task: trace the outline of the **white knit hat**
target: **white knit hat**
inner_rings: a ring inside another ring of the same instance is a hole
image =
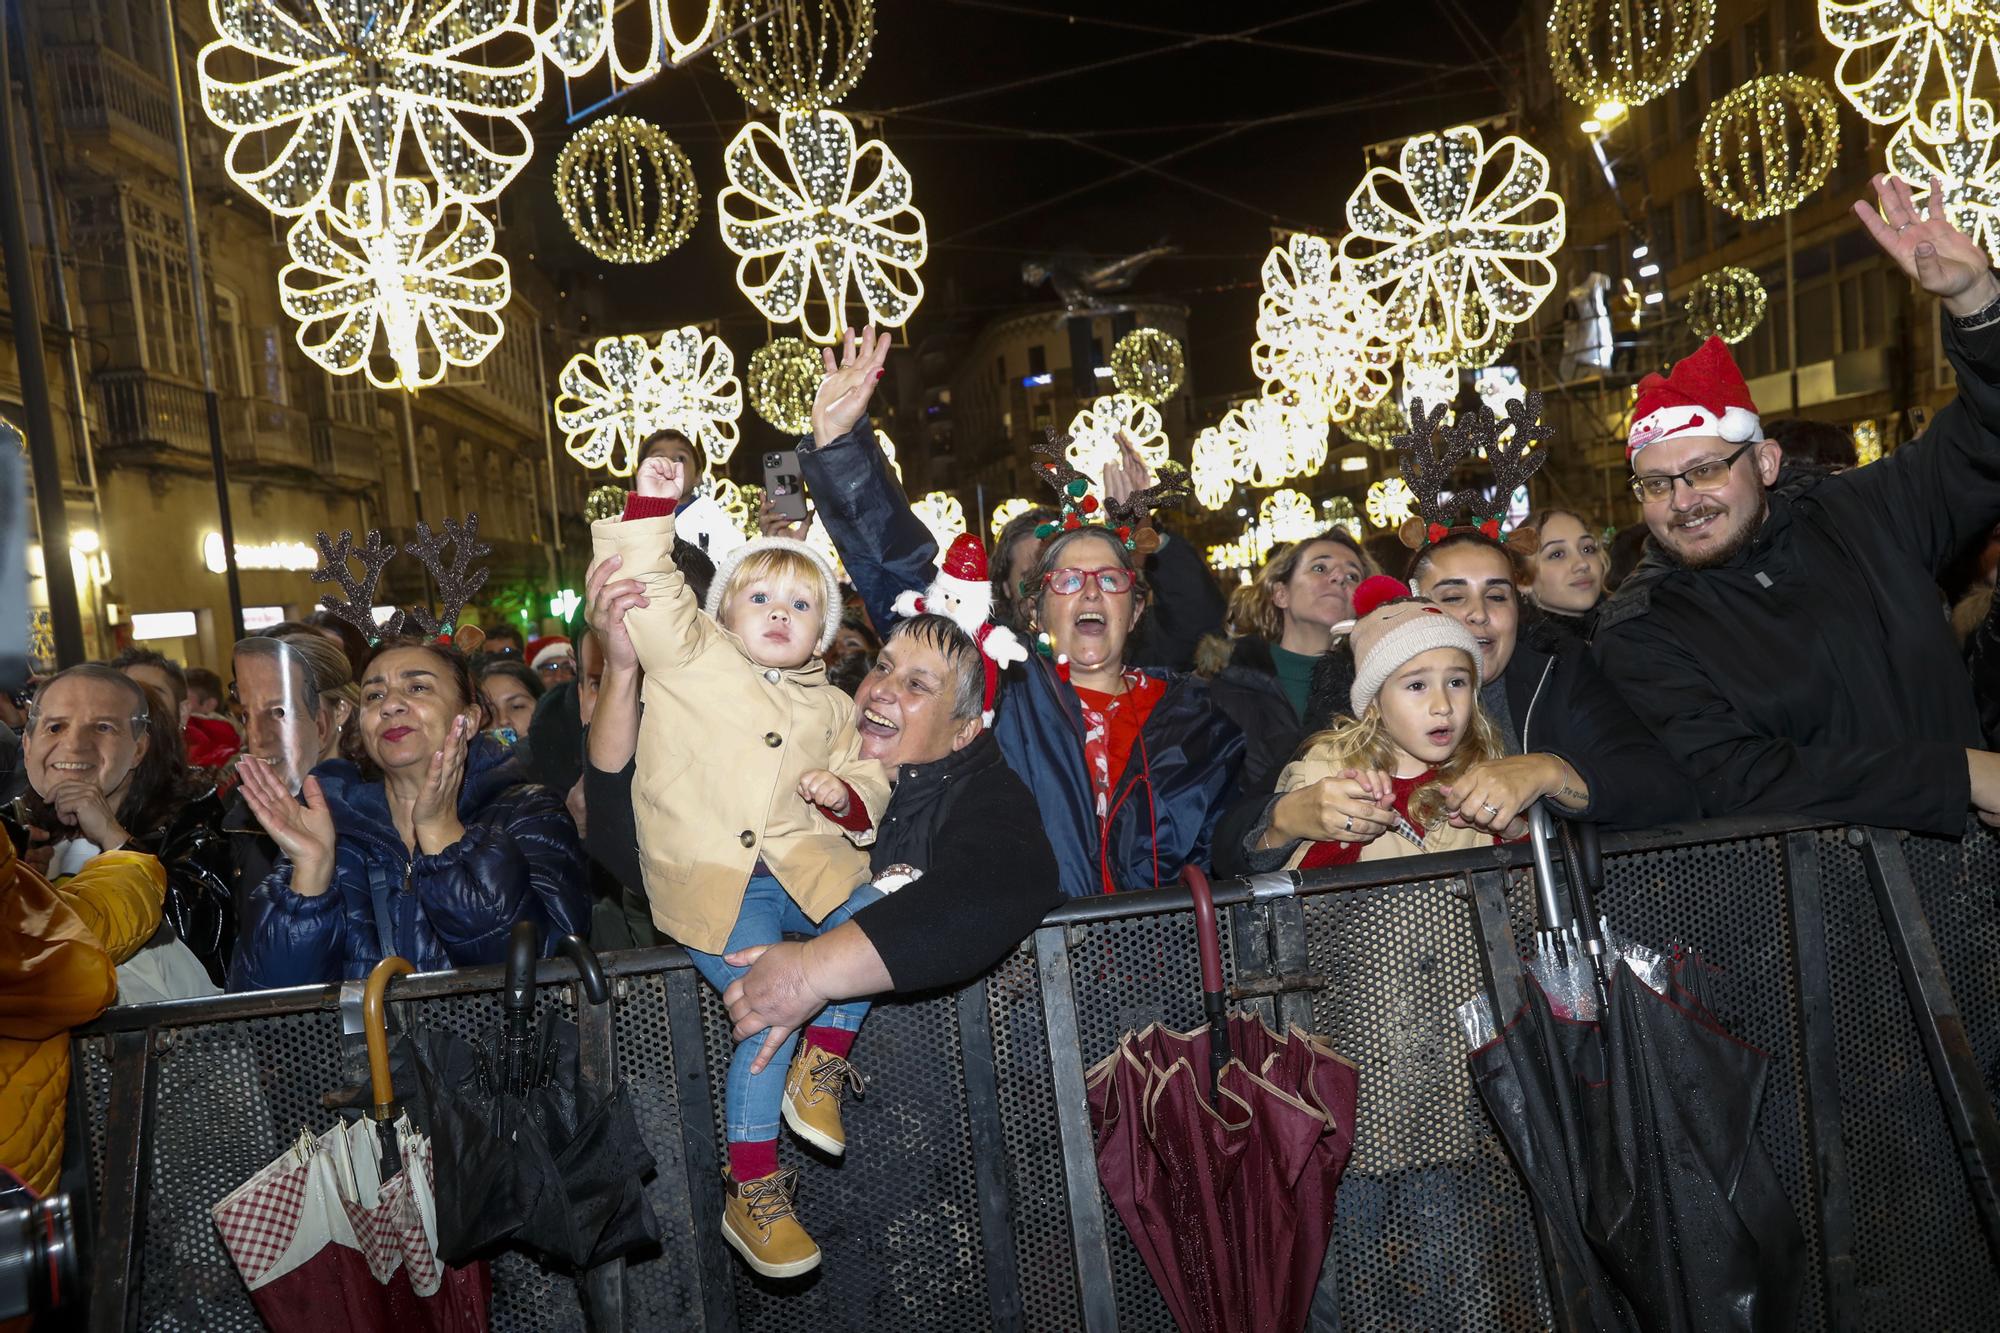
[[[1469,656],[1477,685],[1483,684],[1483,660],[1476,639],[1464,624],[1427,599],[1413,598],[1370,608],[1356,623],[1350,638],[1357,669],[1349,698],[1353,716],[1359,719],[1390,677],[1415,657],[1437,648],[1455,648]]]
[[[708,614],[719,622],[725,596],[736,570],[747,557],[760,552],[781,549],[805,556],[820,573],[822,599],[822,626],[816,653],[825,653],[831,646],[839,630],[843,603],[838,580],[831,566],[821,553],[804,543],[790,538],[764,537],[749,541],[729,551],[717,563],[704,608]]]

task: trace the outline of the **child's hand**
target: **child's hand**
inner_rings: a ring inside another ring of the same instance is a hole
[[[1391,776],[1379,770],[1361,770],[1349,768],[1339,775],[1343,779],[1356,783],[1371,802],[1385,809],[1393,808],[1394,792]]]
[[[804,773],[797,789],[802,799],[821,808],[834,818],[844,818],[849,812],[850,798],[846,784],[829,770],[815,769]]]
[[[639,467],[636,478],[637,493],[648,498],[658,498],[678,501],[685,492],[685,470],[680,460],[658,455],[645,460]]]

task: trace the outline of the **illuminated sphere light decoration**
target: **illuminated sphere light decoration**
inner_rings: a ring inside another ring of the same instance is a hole
[[[1680,84],[1713,36],[1716,0],[1556,0],[1548,22],[1548,49],[1553,77],[1576,102],[1591,110],[1608,103],[1635,108]]]
[[[1160,413],[1152,404],[1124,393],[1100,397],[1077,413],[1068,426],[1070,441],[1064,453],[1072,467],[1095,479],[1120,456],[1117,434],[1124,432],[1148,467],[1157,469],[1169,457],[1169,445]]]
[[[1035,507],[1034,502],[1024,498],[1015,497],[1004,500],[995,506],[989,521],[989,529],[993,538],[997,542],[1007,524]]]
[[[624,487],[616,485],[604,485],[595,488],[587,495],[585,510],[588,521],[593,522],[621,516],[629,494]]]
[[[1351,499],[1345,496],[1335,496],[1321,502],[1322,520],[1328,528],[1341,528],[1358,541],[1362,535],[1361,519]]]
[[[438,197],[473,202],[493,199],[527,163],[534,147],[523,117],[543,96],[543,69],[533,32],[513,20],[519,6],[510,0],[475,0],[454,4],[393,0],[370,3],[319,3],[288,8],[263,0],[210,0],[210,14],[219,37],[201,50],[197,65],[202,105],[211,120],[231,136],[223,166],[233,181],[275,213],[298,216],[329,200],[345,147],[358,153],[362,170],[346,173],[375,179],[421,175]],[[406,149],[423,162],[422,172],[404,162]],[[224,76],[238,70],[251,77],[236,83]]]
[[[571,232],[594,256],[612,263],[637,264],[655,261],[685,242],[699,214],[699,197],[691,166],[682,150],[658,127],[632,116],[612,116],[579,130],[557,157],[554,175],[555,194]]]
[[[1889,171],[1911,184],[1915,200],[1928,206],[1931,176],[1936,175],[1943,183],[1945,212],[1951,222],[1993,257],[2000,249],[2000,139],[1991,104],[1980,98],[1965,101],[1962,132],[1958,104],[1942,100],[1931,107],[1928,120],[1907,122],[1896,131],[1886,152]]]
[[[1274,542],[1291,543],[1317,536],[1323,529],[1310,498],[1295,490],[1282,488],[1261,500],[1258,511],[1258,525]]]
[[[1379,451],[1386,451],[1394,448],[1395,437],[1408,431],[1409,425],[1407,414],[1400,402],[1393,398],[1385,398],[1382,402],[1363,410],[1343,426],[1343,432],[1348,439]]]
[[[1882,125],[1925,119],[1920,109],[1928,92],[1946,102],[1961,101],[1969,91],[1982,57],[2000,67],[2000,14],[1990,0],[1818,0],[1822,35],[1842,53],[1834,77],[1840,93],[1868,122]]]
[[[1400,527],[1414,512],[1415,495],[1400,476],[1372,482],[1367,492],[1365,506],[1369,522],[1376,527],[1392,529]]]
[[[1526,321],[1554,289],[1557,273],[1549,259],[1563,244],[1566,226],[1564,202],[1551,191],[1548,160],[1519,136],[1505,136],[1489,147],[1477,127],[1462,126],[1409,139],[1401,147],[1398,171],[1373,166],[1346,203],[1350,232],[1341,243],[1342,273],[1348,283],[1371,294],[1380,308],[1384,333],[1421,358],[1434,361],[1504,342],[1500,326]]]
[[[1258,338],[1251,355],[1252,371],[1264,381],[1264,394],[1318,405],[1327,420],[1342,422],[1382,399],[1389,389],[1396,350],[1369,298],[1342,281],[1339,262],[1328,240],[1299,232],[1269,252],[1260,270],[1263,287],[1256,324]]]
[[[825,372],[820,355],[800,339],[784,336],[752,353],[747,374],[747,386],[750,405],[765,420],[787,434],[802,434],[810,430],[812,406]]]
[[[853,90],[867,65],[873,44],[875,0],[728,0],[721,28],[727,35],[716,50],[717,64],[748,105],[761,112],[808,112],[832,106]]]
[[[1838,105],[1829,89],[1818,80],[1795,74],[1776,74],[1753,79],[1715,102],[1704,120],[1697,146],[1697,168],[1709,202],[1747,221],[1775,217],[1789,211],[1825,182],[1839,155]]]
[[[1218,511],[1226,505],[1240,479],[1237,449],[1218,427],[1212,425],[1198,433],[1192,445],[1192,458],[1189,474],[1196,500],[1206,508]]]
[[[420,388],[440,382],[449,366],[469,367],[482,361],[503,336],[500,312],[512,294],[508,264],[494,252],[494,228],[477,210],[458,200],[435,200],[422,180],[403,180],[351,183],[342,210],[321,209],[296,220],[285,238],[291,261],[280,271],[280,300],[285,313],[298,321],[297,344],[315,362],[333,374],[364,373],[377,388]]]
[[[607,467],[613,476],[631,476],[643,441],[659,429],[676,429],[698,448],[711,466],[725,463],[738,442],[743,390],[734,373],[733,353],[718,339],[691,325],[661,334],[656,345],[640,334],[598,339],[591,353],[574,356],[560,372],[555,412],[557,425],[565,434],[567,452],[587,467]]]
[[[1156,403],[1166,400],[1179,390],[1185,378],[1185,358],[1183,348],[1177,339],[1157,328],[1143,327],[1127,332],[1113,347],[1111,358],[1114,385],[1120,392],[1147,403]]]
[[[1754,330],[1765,315],[1768,299],[1765,288],[1753,272],[1737,266],[1729,266],[1703,276],[1696,281],[1687,299],[1686,310],[1689,328],[1700,337],[1716,336],[1731,344],[1739,343]]]
[[[933,491],[911,502],[911,510],[933,537],[940,551],[947,549],[956,536],[968,530],[963,507],[959,500],[947,492]]]
[[[745,125],[724,151],[728,185],[716,200],[723,241],[739,258],[737,284],[757,310],[773,323],[800,323],[804,335],[823,344],[833,342],[843,330],[868,322],[887,327],[901,327],[915,310],[925,290],[916,270],[928,256],[924,216],[911,205],[914,184],[906,168],[879,138],[857,146],[853,123],[836,111],[782,114],[777,131],[755,120]],[[862,305],[866,319],[848,318],[850,296]]]

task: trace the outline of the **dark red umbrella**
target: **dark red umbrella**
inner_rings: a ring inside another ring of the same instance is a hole
[[[1186,873],[1195,901],[1207,1028],[1180,1034],[1156,1024],[1126,1036],[1087,1076],[1100,1178],[1182,1330],[1188,1333],[1244,1333],[1303,1328],[1331,1232],[1337,1185],[1353,1148],[1358,1073],[1321,1038],[1293,1028],[1281,1036],[1252,1014],[1227,1013],[1213,903],[1205,877],[1191,866]]]

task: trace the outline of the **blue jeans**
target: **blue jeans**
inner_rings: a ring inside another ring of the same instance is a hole
[[[731,1059],[726,1084],[726,1128],[729,1142],[758,1142],[777,1138],[784,1085],[799,1035],[795,1030],[785,1041],[760,1074],[750,1074],[750,1067],[765,1038],[762,1031],[737,1044]],[[884,896],[871,884],[860,885],[845,903],[815,926],[772,875],[753,875],[748,883],[739,914],[722,953],[778,943],[786,932],[817,937],[850,919],[855,912]],[[722,956],[688,949],[694,968],[720,993],[750,970],[729,965]],[[848,1001],[828,1007],[810,1021],[811,1025],[852,1032],[858,1031],[870,1006],[867,1001]]]

